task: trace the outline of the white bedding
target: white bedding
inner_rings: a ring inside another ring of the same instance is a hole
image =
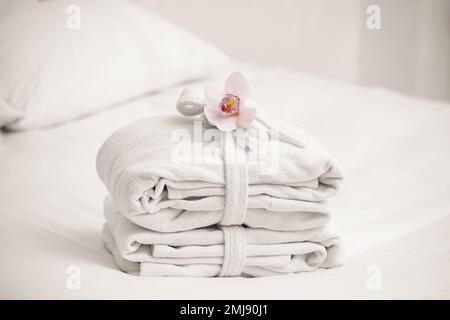
[[[216,75],[216,81],[222,82],[230,71],[240,70],[249,81],[254,99],[282,119],[303,127],[313,133],[339,161],[345,174],[344,186],[332,202],[336,225],[341,230],[347,253],[345,264],[339,268],[289,276],[278,276],[255,279],[234,278],[228,279],[142,278],[124,274],[117,269],[111,256],[102,245],[101,230],[104,220],[101,206],[106,192],[95,172],[95,156],[100,145],[116,128],[144,116],[175,113],[175,105],[181,86],[133,100],[101,113],[48,129],[0,135],[0,298],[142,298],[159,299],[196,298],[249,299],[269,298],[278,299],[318,298],[450,298],[450,127],[450,105],[411,98],[380,89],[368,89],[345,85],[283,70],[264,70],[248,66],[237,66]],[[80,289],[69,289],[66,285],[72,270],[80,270]]]

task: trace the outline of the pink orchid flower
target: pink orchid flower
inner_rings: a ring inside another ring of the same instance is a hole
[[[222,92],[216,88],[207,86],[205,90],[206,105],[204,109],[204,113],[207,119],[220,130],[225,131],[230,131],[238,128],[248,128],[254,120],[256,113],[256,109],[245,104],[246,102],[248,103],[249,90],[246,79],[238,72],[235,72],[227,79],[225,87],[225,92]]]

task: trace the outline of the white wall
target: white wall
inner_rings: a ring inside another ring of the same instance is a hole
[[[231,0],[224,1],[216,0],[135,0],[152,10],[214,44],[226,52],[233,58],[268,65],[293,67],[310,72],[351,81],[357,81],[357,57],[358,31],[355,25],[358,20],[358,0],[335,1],[323,0]]]
[[[366,28],[362,28],[360,37],[359,82],[366,85],[381,85],[404,92],[433,99],[450,100],[449,92],[450,86],[449,78],[450,70],[450,0],[364,0],[365,4],[376,3],[381,8],[382,18],[382,29],[378,31],[370,31]]]
[[[450,0],[348,0],[344,1],[324,0],[166,0],[134,0],[137,2],[214,44],[234,58],[270,66],[283,66],[363,85],[374,85],[383,86],[406,93],[436,99],[449,100],[450,84],[449,80],[450,66],[449,59],[450,37]],[[381,12],[381,30],[368,30],[366,26],[366,7],[371,4],[379,5]]]

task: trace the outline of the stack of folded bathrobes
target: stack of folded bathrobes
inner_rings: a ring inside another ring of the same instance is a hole
[[[191,119],[174,116],[143,118],[118,130],[102,145],[97,157],[97,172],[110,193],[103,203],[106,223],[102,232],[107,249],[112,253],[119,268],[128,273],[146,276],[195,276],[199,277],[232,276],[261,276],[292,273],[334,267],[341,263],[340,239],[330,226],[327,199],[335,193],[342,179],[342,175],[334,160],[314,138],[302,130],[285,125],[274,153],[266,153],[264,161],[248,161],[244,164],[226,160],[227,144],[246,153],[250,150],[237,142],[238,134],[217,132],[216,139],[211,139],[211,129],[214,137],[214,128],[198,127]],[[186,152],[184,156],[193,150],[201,150],[201,159],[182,160],[180,150]],[[277,164],[275,169],[263,170],[264,164]],[[200,137],[200,146],[194,137]],[[220,152],[205,152],[213,149]]]

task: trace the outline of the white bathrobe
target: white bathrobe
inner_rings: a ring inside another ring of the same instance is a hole
[[[282,133],[295,143],[285,140],[268,142],[270,152],[263,152],[255,158],[248,157],[256,146],[251,143],[262,139],[257,126],[247,132],[230,134],[206,127],[190,119],[166,116],[139,120],[116,131],[102,146],[97,156],[97,172],[110,193],[104,203],[106,223],[103,232],[104,240],[120,268],[129,273],[152,276],[259,276],[306,271],[337,266],[341,263],[339,238],[327,225],[330,217],[327,199],[335,193],[343,177],[334,160],[312,136],[296,128],[284,125]],[[230,158],[230,145],[236,157],[239,152],[245,158]],[[272,133],[266,130],[268,138]]]
[[[240,235],[232,241],[225,242],[225,233],[216,226],[180,232],[165,233],[149,230],[134,224],[117,211],[108,211],[104,213],[108,222],[103,229],[103,239],[108,249],[113,255],[117,264],[122,271],[132,274],[143,276],[174,276],[213,277],[221,275],[225,251],[241,250],[236,247],[243,247],[241,260],[243,264],[238,275],[257,277],[306,271],[313,271],[319,268],[330,268],[342,264],[341,246],[338,235],[329,226],[296,231],[276,231],[257,228],[241,228],[246,235]],[[224,246],[234,246],[228,249]]]
[[[192,119],[173,117],[156,117],[139,120],[120,129],[111,136],[100,149],[97,159],[97,171],[119,211],[138,225],[157,231],[168,232],[180,231],[209,226],[220,222],[223,217],[227,190],[224,172],[223,155],[219,153],[205,156],[201,163],[180,163],[174,154],[174,150],[194,148],[191,140],[179,142],[174,140],[174,133],[184,130],[194,137],[194,128]],[[245,203],[247,211],[242,223],[251,227],[279,230],[296,230],[320,226],[316,224],[326,222],[329,212],[326,200],[335,193],[342,177],[341,173],[334,160],[322,146],[311,136],[299,130],[295,130],[296,137],[305,146],[301,148],[287,143],[279,143],[277,152],[264,159],[264,163],[278,163],[277,168],[271,172],[264,171],[262,162],[247,163],[246,194],[239,200]],[[219,151],[221,141],[204,142],[204,149],[216,145]]]

